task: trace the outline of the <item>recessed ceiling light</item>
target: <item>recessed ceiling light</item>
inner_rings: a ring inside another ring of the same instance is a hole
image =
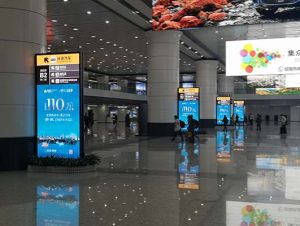
[[[105,23],[108,24],[111,22],[107,20],[106,19]]]
[[[113,46],[117,46],[117,44],[113,44]]]
[[[116,52],[111,52],[114,54],[116,54]]]
[[[94,35],[92,35],[91,38],[96,38],[96,36]]]
[[[182,40],[181,44],[185,44]]]
[[[110,44],[112,42],[107,41],[106,44]]]
[[[118,48],[123,49],[123,47],[121,46]]]
[[[94,50],[93,53],[96,53],[96,50]]]
[[[92,65],[89,65],[89,67],[92,67]]]
[[[75,38],[72,36],[68,38],[73,39]]]
[[[79,46],[79,48],[82,48],[82,46]]]
[[[225,38],[222,37],[219,39],[223,40]]]
[[[65,24],[63,25],[66,27],[69,25]]]
[[[68,50],[63,50],[66,52],[68,52]]]
[[[61,42],[66,43],[66,41],[64,40]]]
[[[103,46],[102,48],[101,46],[100,50],[104,50]]]
[[[88,42],[85,44],[89,45],[92,44]]]
[[[76,28],[73,28],[74,31],[78,31],[80,29]]]
[[[63,0],[63,2],[68,2],[68,0]]]
[[[52,23],[57,23],[57,20],[54,19],[50,21],[54,22]]]
[[[105,54],[106,58],[108,55],[109,54]]]
[[[90,11],[85,12],[90,15],[91,14],[93,13]]]
[[[128,56],[123,56],[123,58],[126,58]]]
[[[140,37],[136,36],[133,38],[137,39]]]

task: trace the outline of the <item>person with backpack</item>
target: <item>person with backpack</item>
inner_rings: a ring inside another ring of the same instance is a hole
[[[178,134],[181,138],[181,142],[183,142],[184,141],[181,128],[182,128],[182,126],[184,122],[179,120],[177,115],[175,115],[174,118],[174,127],[173,136],[171,140],[174,141],[176,138]]]
[[[222,121],[224,126],[223,131],[227,132],[228,119],[226,115],[225,114]]]

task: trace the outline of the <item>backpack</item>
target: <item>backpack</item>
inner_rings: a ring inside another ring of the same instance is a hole
[[[180,126],[181,128],[185,128],[185,122],[181,120],[178,122],[180,122]]]
[[[193,122],[194,128],[198,128],[200,125],[199,126],[199,121],[194,119],[193,118]]]

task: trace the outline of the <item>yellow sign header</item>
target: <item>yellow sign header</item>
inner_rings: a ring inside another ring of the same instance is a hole
[[[235,101],[233,102],[239,105],[244,105],[244,102],[246,101]]]
[[[178,188],[183,189],[191,189],[196,190],[200,188],[201,187],[197,184],[178,184]]]
[[[179,88],[179,91],[177,92],[182,93],[199,93],[200,92],[200,88]]]
[[[230,97],[229,96],[227,97],[217,97],[218,102],[220,99],[220,101],[224,101],[229,100],[230,102]]]
[[[78,53],[69,53],[71,54],[65,53],[67,54],[51,54],[37,55],[36,58],[36,66],[41,66],[58,65],[79,64],[80,64],[80,54]]]

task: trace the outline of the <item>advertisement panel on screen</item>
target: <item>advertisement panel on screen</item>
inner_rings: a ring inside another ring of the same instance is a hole
[[[37,189],[36,214],[36,225],[41,226],[48,226],[52,225],[59,226],[79,226],[79,188],[76,184],[76,186],[38,186]]]
[[[279,39],[262,39],[254,40],[232,41],[226,41],[226,76],[237,76],[260,75],[277,75],[300,74],[300,48],[299,44],[300,38],[283,38]],[[299,81],[298,77],[290,79]]]
[[[37,153],[38,157],[42,157],[51,156],[69,158],[79,158],[81,154],[83,142],[82,135],[82,95],[80,53],[69,53],[67,54],[46,54],[36,55],[36,102],[37,106],[36,111],[37,131]]]
[[[179,88],[178,91],[178,114],[179,120],[181,120],[185,122],[186,126],[188,125],[188,115],[192,115],[194,119],[199,121],[200,117],[200,105],[199,98],[200,88]]]
[[[245,103],[246,102],[242,101],[235,100],[234,102],[233,109],[235,117],[237,115],[238,115],[239,121],[240,123],[241,121],[241,125],[243,125],[245,112]]]
[[[290,226],[299,225],[300,219],[299,213],[300,209],[299,205],[292,204],[274,203],[262,203],[244,202],[230,201],[226,201],[226,226],[249,226],[251,225],[256,226],[260,225],[271,226]]]
[[[274,23],[289,21],[299,21],[298,11],[297,9],[300,5],[299,0],[275,0],[277,1],[263,0],[235,1],[225,0],[152,0],[152,26],[153,30],[185,29],[213,26],[245,25],[253,24]]]
[[[223,121],[224,116],[225,114],[228,120],[228,125],[232,124],[231,123],[231,97],[227,96],[223,96],[221,97],[217,97],[216,111],[217,119],[217,125],[222,125],[224,124]]]

